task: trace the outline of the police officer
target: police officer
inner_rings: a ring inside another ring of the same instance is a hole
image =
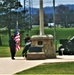
[[[31,45],[31,41],[29,35],[30,34],[26,34],[26,38],[24,39],[25,43],[25,46],[22,52],[22,56],[25,57],[23,56],[27,57],[27,51]]]
[[[15,58],[16,48],[16,43],[14,39],[14,35],[13,37],[12,35],[9,41],[10,50],[11,54],[11,59],[14,60],[15,60],[14,56]]]

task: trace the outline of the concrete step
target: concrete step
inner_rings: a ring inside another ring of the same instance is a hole
[[[45,53],[43,52],[29,52],[27,55],[27,60],[38,60],[45,59]]]

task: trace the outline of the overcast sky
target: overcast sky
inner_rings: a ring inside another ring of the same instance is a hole
[[[74,0],[55,0],[55,4],[56,6],[62,4],[74,4]],[[44,8],[46,6],[53,6],[53,0],[43,0],[43,4]],[[31,0],[33,3],[32,2],[33,6],[34,7],[39,8],[39,1],[41,0]],[[24,0],[21,0],[22,5]],[[29,1],[29,0],[25,0],[27,1]]]

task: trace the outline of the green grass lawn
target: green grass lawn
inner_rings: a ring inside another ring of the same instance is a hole
[[[10,50],[9,46],[0,46],[0,57],[10,57],[11,56],[10,51]],[[22,51],[24,47],[20,47],[22,48],[20,50],[16,52],[16,57],[18,57],[22,56]]]
[[[59,75],[61,75],[66,74],[64,75],[69,75],[73,74],[74,75],[74,62],[65,62],[61,63],[55,63],[43,64],[33,68],[20,72],[15,74],[16,75],[23,75],[27,74],[25,75],[31,74],[29,75],[33,74],[31,75],[38,75],[36,74],[40,75],[43,74],[41,75],[46,75],[50,74],[51,75],[56,75],[54,74]]]
[[[9,47],[1,46],[0,47],[0,57],[9,57],[10,56],[10,52]]]

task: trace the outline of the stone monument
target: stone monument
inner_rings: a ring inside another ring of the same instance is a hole
[[[40,0],[40,13],[39,11],[40,15],[39,14],[40,18],[40,35],[35,35],[31,37],[31,42],[32,40],[31,47],[32,47],[30,52],[28,52],[27,57],[27,59],[45,59],[52,58],[56,58],[56,53],[54,47],[53,40],[53,36],[51,34],[47,35],[44,34],[44,24],[43,20],[44,22],[43,13],[43,0]],[[41,49],[40,50],[40,48],[41,48]]]

